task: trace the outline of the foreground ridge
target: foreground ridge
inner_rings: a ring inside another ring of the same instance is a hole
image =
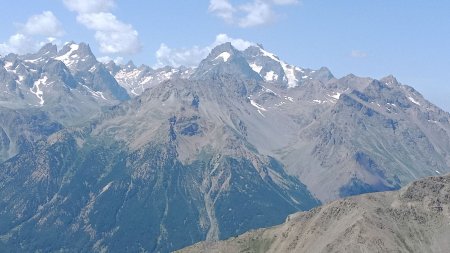
[[[448,238],[450,231],[450,175],[442,177],[432,177],[414,182],[398,191],[368,194],[335,201],[307,212],[297,213],[289,216],[284,224],[270,228],[255,230],[225,241],[215,242],[202,242],[177,252],[181,253],[196,252],[209,252],[214,253],[227,252],[369,252],[448,252],[450,245]]]

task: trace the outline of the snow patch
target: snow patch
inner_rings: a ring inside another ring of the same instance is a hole
[[[267,111],[266,109],[259,104],[257,103],[253,100],[249,98],[250,100],[251,105],[255,107],[256,108],[257,108],[259,114],[260,114],[264,117],[265,117],[264,114],[260,111]]]
[[[275,61],[280,62],[281,62],[278,58],[278,57],[274,55],[274,54],[264,50],[265,49],[260,48],[260,51],[263,55],[264,56],[268,57]]]
[[[231,53],[225,52],[224,52],[220,54],[214,59],[222,58],[224,62],[227,62],[231,55],[229,54]]]
[[[341,95],[341,93],[337,92],[335,93],[337,94],[329,95],[328,96],[333,98],[339,100],[339,99]]]
[[[31,59],[25,60],[24,59],[25,62],[30,63],[35,63],[40,62],[44,60],[43,58],[35,58],[37,59],[33,59],[29,60]]]
[[[260,48],[260,51],[263,55],[264,56],[268,57],[273,60],[277,62],[279,62],[282,67],[288,82],[288,88],[292,88],[297,86],[298,85],[298,81],[295,75],[296,67],[291,66],[284,62],[279,59],[275,55]]]
[[[287,96],[283,97],[287,100],[291,101],[289,102],[294,102],[294,99],[291,97]]]
[[[36,95],[36,97],[40,100],[39,103],[42,107],[44,105],[45,101],[43,97],[43,91],[39,88],[41,88],[41,85],[46,85],[47,83],[48,78],[49,77],[45,76],[35,81],[32,88],[30,88],[30,92]]]
[[[270,89],[262,85],[261,85],[263,89],[264,92],[271,93],[275,95],[275,96],[279,96],[277,93]]]
[[[143,78],[141,82],[140,81],[141,86],[143,84],[145,84],[149,82],[153,79],[153,76],[148,76],[144,78]]]
[[[138,77],[141,72],[140,70],[136,69],[135,69],[131,71],[121,70],[120,71],[116,73],[115,78],[118,79],[133,79]]]
[[[9,69],[12,67],[13,63],[8,61],[4,62],[4,68],[8,70]]]
[[[165,79],[170,79],[174,73],[175,73],[179,70],[173,69],[171,71],[167,72],[164,73],[163,76]]]
[[[295,71],[294,67],[291,66],[281,61],[280,64],[281,64],[286,76],[288,80],[288,88],[292,88],[297,86],[298,85],[298,81],[295,75]]]
[[[304,71],[304,70],[298,67],[295,67],[295,70],[303,73]]]
[[[100,98],[104,100],[108,100],[104,97],[103,92],[97,91],[92,90],[91,88],[85,85],[83,85],[88,91],[89,92],[96,98]]]
[[[313,103],[321,104],[324,103],[329,102],[327,101],[319,100],[315,99],[314,101],[313,99]]]
[[[413,103],[417,105],[419,105],[421,104],[412,97],[410,96],[407,98]]]
[[[276,75],[274,71],[270,71],[266,73],[265,77],[264,77],[266,81],[273,81],[278,79],[278,75],[277,74]]]
[[[75,44],[71,44],[70,46],[70,50],[65,54],[61,56],[55,58],[56,60],[60,60],[61,61],[67,66],[68,66],[72,65],[75,61],[71,59],[70,59],[73,52],[77,51],[79,49],[79,45]],[[78,56],[76,54],[71,57],[74,58],[74,56]]]
[[[261,66],[259,66],[254,63],[248,65],[257,73],[261,73],[259,72],[261,71],[263,67]]]

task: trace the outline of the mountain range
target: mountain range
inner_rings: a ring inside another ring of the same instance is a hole
[[[166,252],[182,248],[202,240],[212,241],[238,235],[252,229],[280,224],[290,214],[311,209],[321,204],[340,198],[363,193],[398,189],[412,181],[427,176],[450,172],[450,115],[429,102],[413,88],[400,83],[391,75],[379,80],[351,75],[336,79],[326,67],[314,70],[292,66],[258,44],[240,52],[229,43],[218,45],[196,68],[168,67],[153,69],[144,65],[137,67],[131,62],[124,65],[98,62],[87,44],[70,42],[60,49],[50,43],[34,54],[22,55],[9,54],[0,59],[0,219],[0,246],[9,252],[38,251],[122,251]]]

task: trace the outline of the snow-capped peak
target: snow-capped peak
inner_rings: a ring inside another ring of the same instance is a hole
[[[54,58],[63,62],[69,69],[74,70],[80,71],[81,70],[85,71],[91,69],[93,65],[97,64],[98,62],[96,58],[93,54],[88,44],[82,43],[78,44],[71,42],[65,45],[58,53],[57,57]]]
[[[296,67],[290,65],[279,59],[279,57],[274,54],[267,51],[259,47],[259,49],[263,56],[267,57],[279,63],[283,69],[286,78],[288,83],[288,88],[292,88],[298,86],[298,80],[296,77],[295,72],[298,71]]]
[[[80,57],[76,54],[73,54],[79,49],[79,45],[77,44],[71,43],[73,44],[69,44],[69,46],[70,50],[69,50],[64,54],[55,58],[56,60],[60,60],[61,61],[68,67],[75,63],[75,58]]]

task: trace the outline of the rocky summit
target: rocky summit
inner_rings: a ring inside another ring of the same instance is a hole
[[[329,201],[357,194],[398,189],[416,179],[450,172],[450,115],[425,99],[419,92],[389,76],[381,79],[363,78],[352,75],[337,78],[325,67],[314,70],[290,65],[261,46],[251,46],[241,52],[228,43],[217,46],[196,68],[178,67],[152,68],[144,65],[105,63],[98,62],[87,44],[70,42],[60,49],[50,43],[34,54],[22,55],[11,54],[0,58],[0,235],[0,248],[9,252],[170,252],[204,240],[214,241],[236,236],[249,230],[281,224],[291,213],[309,210]]]

